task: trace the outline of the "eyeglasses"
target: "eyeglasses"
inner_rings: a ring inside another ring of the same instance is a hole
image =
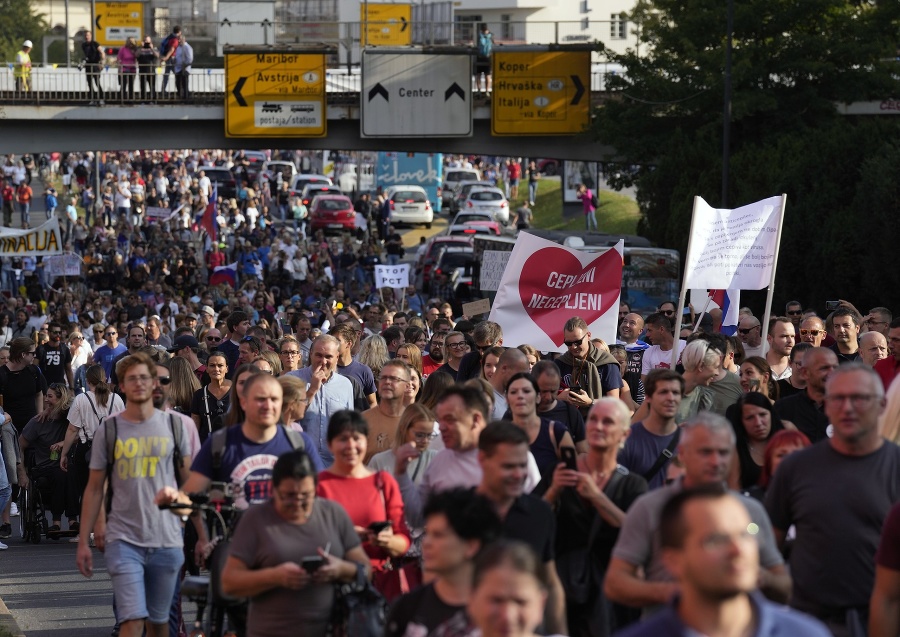
[[[423,442],[431,440],[437,437],[438,434],[431,432],[427,433],[419,432],[414,432],[414,436],[416,441]]]
[[[588,334],[586,332],[582,337],[576,340],[572,341],[564,341],[564,345],[568,348],[580,346]]]
[[[467,346],[465,341],[459,341],[461,342],[449,343],[445,343],[446,346],[453,349],[461,349]]]
[[[675,310],[662,310],[659,312],[667,316],[670,316],[675,314]]]
[[[874,325],[887,324],[887,322],[883,321],[878,321],[873,319],[869,319],[864,322],[869,325]]]
[[[295,356],[299,355],[299,351],[297,350],[284,350],[280,352],[281,355],[290,356]]]
[[[739,328],[738,331],[740,333],[746,335],[750,333],[754,330],[760,327],[761,326],[753,326],[755,327],[747,328]]]
[[[476,347],[482,354],[488,350],[495,346],[495,343],[491,343],[491,344],[483,346],[479,345],[476,345]]]
[[[168,376],[157,376],[157,379],[161,385],[166,385],[170,384],[171,380],[172,379]]]
[[[206,339],[207,341],[216,342],[221,342],[223,338],[219,337],[211,336],[207,336]]]
[[[815,337],[820,334],[824,334],[826,330],[810,329],[800,329],[800,336],[811,336]]]
[[[382,381],[388,382],[392,384],[402,383],[406,383],[410,382],[410,380],[397,377],[393,376],[387,376],[381,375],[379,378],[380,383]]]
[[[794,316],[799,316],[803,314],[802,310],[795,310],[793,311],[787,311],[787,315]]]
[[[106,331],[105,336],[116,336],[117,334],[117,332],[107,332]]]
[[[129,383],[135,384],[144,383],[148,383],[154,380],[154,377],[147,375],[139,375],[137,376],[132,376],[124,378],[124,382]]]
[[[34,356],[36,353],[37,352],[33,350],[25,353],[25,355],[29,355]]]
[[[59,330],[54,330],[49,332],[52,335],[60,335],[63,333]]]
[[[878,396],[874,394],[850,394],[848,395],[829,395],[825,396],[825,402],[830,404],[833,406],[842,406],[846,400],[850,401],[854,409],[862,409],[866,407]]]
[[[82,336],[74,336],[70,339],[74,341],[77,340],[83,340],[84,337]]]
[[[443,347],[443,343],[435,341],[430,342],[430,346],[432,349],[439,348]]]

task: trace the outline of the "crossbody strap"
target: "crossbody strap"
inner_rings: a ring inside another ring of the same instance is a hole
[[[679,441],[681,432],[680,426],[678,426],[674,435],[665,449],[664,448],[651,468],[642,475],[649,482],[656,474],[674,455],[674,451]]]

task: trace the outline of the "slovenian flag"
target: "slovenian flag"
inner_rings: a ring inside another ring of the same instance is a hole
[[[209,285],[212,286],[218,285],[224,283],[236,289],[237,283],[237,269],[238,265],[236,261],[234,263],[222,266],[215,267],[209,278]]]

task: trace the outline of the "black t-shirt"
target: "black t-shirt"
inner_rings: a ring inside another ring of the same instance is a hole
[[[46,393],[48,385],[39,368],[33,365],[28,366],[17,372],[10,371],[5,365],[0,368],[0,394],[3,398],[3,408],[11,417],[17,432],[21,433],[25,426],[37,413],[35,397],[38,392]]]
[[[191,415],[198,415],[201,423],[198,432],[202,444],[210,434],[223,426],[223,419],[230,407],[230,391],[226,393],[220,400],[204,386],[193,394],[191,406]]]
[[[571,404],[557,399],[555,407],[550,410],[539,413],[540,417],[559,422],[565,425],[576,444],[584,440],[586,435],[584,420],[579,410]]]
[[[93,64],[101,63],[102,59],[101,50],[99,44],[93,40],[91,42],[82,42],[82,49],[86,62]]]
[[[388,236],[385,245],[386,253],[390,255],[397,255],[402,257],[404,254],[404,250],[401,237],[397,232]]]
[[[38,349],[35,361],[40,367],[48,383],[61,383],[66,384],[66,371],[69,367],[72,359],[71,353],[68,347],[62,344],[57,348],[52,348],[47,345],[41,346]]]
[[[791,384],[789,378],[777,380],[777,384],[779,392],[779,398],[786,398],[802,392],[805,390],[803,389],[798,389]]]
[[[545,563],[555,559],[555,540],[556,528],[555,517],[549,505],[540,498],[529,494],[523,494],[516,499],[502,523],[504,537],[522,541],[529,545],[541,559]]]
[[[465,606],[456,606],[447,604],[441,600],[435,592],[433,584],[427,584],[397,599],[390,610],[385,627],[385,637],[417,637],[434,634],[439,631],[440,635],[455,635],[464,634],[459,630],[466,628],[469,624]]]

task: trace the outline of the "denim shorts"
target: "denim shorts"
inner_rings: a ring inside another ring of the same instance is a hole
[[[153,624],[167,624],[176,584],[184,558],[182,547],[160,548],[140,547],[118,539],[108,544],[105,551],[107,568],[111,578],[117,606],[117,618],[119,622],[148,619]]]

